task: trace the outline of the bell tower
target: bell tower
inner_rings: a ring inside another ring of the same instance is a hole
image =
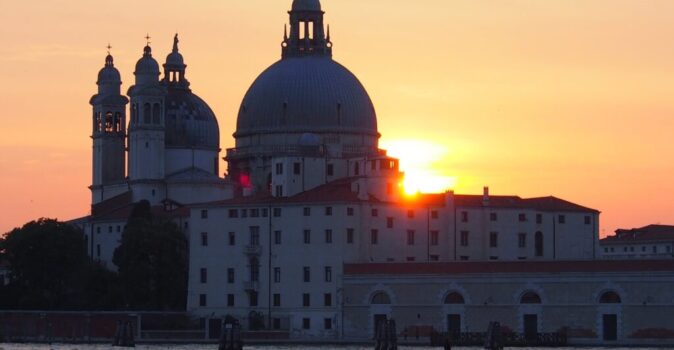
[[[155,205],[165,198],[165,188],[162,184],[165,178],[165,105],[166,89],[159,80],[160,71],[157,61],[153,58],[148,36],[148,42],[144,49],[142,58],[137,62],[135,70],[135,85],[130,88],[128,94],[131,99],[131,120],[129,126],[129,139],[128,143],[129,151],[129,177],[135,201],[146,199]]]
[[[294,0],[291,11],[289,11],[290,19],[290,32],[289,34],[286,27],[282,44],[282,58],[295,57],[299,57],[311,55],[332,57],[332,45],[330,38],[329,27],[328,27],[326,36],[324,24],[324,13],[319,0]]]
[[[99,92],[91,98],[90,103],[93,108],[92,123],[93,157],[93,172],[91,189],[92,193],[92,205],[119,194],[108,187],[125,183],[125,174],[126,108],[129,100],[120,94],[121,82],[120,72],[115,68],[113,58],[108,51],[104,66],[99,73],[97,83]]]

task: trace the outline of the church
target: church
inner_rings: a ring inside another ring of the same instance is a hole
[[[663,323],[674,308],[674,300],[658,290],[674,287],[673,263],[602,261],[598,260],[599,211],[551,196],[535,198],[492,195],[487,187],[480,195],[445,193],[404,197],[400,184],[404,177],[397,160],[380,149],[376,110],[365,88],[353,73],[333,59],[333,46],[320,0],[293,0],[281,46],[281,58],[256,78],[242,99],[234,133],[235,147],[221,154],[218,120],[208,104],[192,92],[177,35],[161,71],[148,42],[135,66],[135,82],[123,96],[121,77],[110,54],[98,76],[98,93],[91,98],[93,154],[92,214],[78,222],[85,230],[89,255],[114,270],[112,257],[134,203],[148,199],[154,210],[175,220],[189,239],[190,259],[187,311],[213,325],[226,315],[238,317],[247,328],[273,330],[290,339],[329,341],[372,339],[377,321],[387,317],[395,318],[403,330],[433,329],[445,333],[483,332],[490,321],[499,321],[512,331],[533,337],[542,333],[564,332],[578,344],[642,344],[669,325]],[[218,166],[221,156],[229,164],[225,173]],[[674,340],[674,330],[663,333]]]

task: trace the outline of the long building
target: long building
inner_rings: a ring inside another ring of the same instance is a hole
[[[227,173],[221,176],[217,165],[220,154],[218,120],[207,104],[192,92],[177,35],[164,65],[164,78],[148,44],[135,68],[135,84],[122,96],[120,74],[109,54],[98,77],[98,92],[92,99],[93,150],[92,215],[73,221],[85,229],[89,255],[114,270],[112,257],[120,241],[132,206],[143,199],[151,203],[156,214],[171,217],[189,238],[188,312],[212,323],[228,314],[239,318],[247,329],[266,329],[287,333],[292,339],[371,339],[376,319],[396,317],[405,330],[483,332],[488,321],[499,321],[511,330],[528,334],[568,329],[580,343],[638,343],[672,338],[674,333],[661,314],[674,303],[655,287],[670,288],[672,265],[608,263],[599,259],[599,211],[551,196],[528,198],[490,194],[488,187],[477,196],[453,193],[404,195],[399,161],[380,149],[376,110],[365,88],[353,73],[333,59],[333,45],[319,0],[293,0],[281,46],[281,58],[259,75],[243,97],[233,135],[236,147],[226,150]],[[603,305],[603,292],[618,295],[622,304],[613,302]],[[659,273],[645,276],[654,267]],[[648,304],[638,305],[643,296]]]

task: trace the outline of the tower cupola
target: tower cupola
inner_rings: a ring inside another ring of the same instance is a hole
[[[324,24],[324,13],[319,0],[294,0],[291,11],[289,11],[290,19],[290,34],[286,28],[284,35],[284,39],[282,43],[282,54],[283,58],[291,57],[312,56],[332,56],[332,44],[330,40],[329,28],[326,36]]]
[[[105,60],[105,65],[99,72],[97,82],[98,87],[98,91],[100,95],[118,95],[120,92],[120,88],[122,83],[121,78],[120,72],[114,67],[114,60],[112,55],[109,52]]]
[[[136,85],[150,85],[158,83],[160,72],[159,65],[156,60],[152,56],[152,50],[149,41],[144,48],[143,55],[136,65],[134,73],[136,77]],[[149,35],[147,38],[149,40]]]

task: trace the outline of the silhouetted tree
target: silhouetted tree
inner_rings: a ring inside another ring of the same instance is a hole
[[[9,232],[0,243],[0,258],[9,262],[11,275],[11,284],[3,289],[4,296],[0,302],[0,307],[30,309],[75,309],[80,307],[82,302],[81,298],[82,272],[86,271],[88,263],[83,233],[73,226],[50,219],[40,219],[26,224]]]
[[[177,225],[166,218],[152,214],[149,202],[141,201],[134,207],[122,236],[122,241],[119,247],[114,252],[113,262],[118,266],[120,284],[123,290],[125,306],[130,309],[141,310],[185,310],[187,283],[187,241],[185,236]]]

